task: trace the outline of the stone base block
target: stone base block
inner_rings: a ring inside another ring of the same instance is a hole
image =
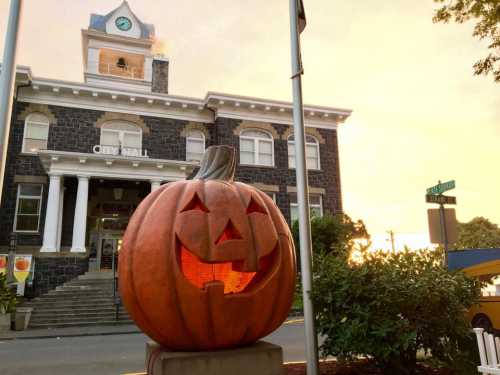
[[[175,352],[164,349],[154,342],[150,342],[146,344],[146,367],[147,375],[267,375],[283,375],[283,356],[282,347],[262,341],[260,341],[250,346],[228,350],[205,352]]]

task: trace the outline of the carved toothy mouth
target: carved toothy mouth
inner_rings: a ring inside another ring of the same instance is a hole
[[[250,290],[268,275],[271,273],[277,252],[275,249],[268,255],[259,259],[257,272],[242,272],[237,269],[241,269],[242,261],[214,262],[209,263],[205,262],[195,255],[178,240],[177,260],[184,277],[193,285],[200,289],[204,289],[209,285],[214,285],[214,282],[222,282],[224,285],[224,294],[234,294],[246,292]]]

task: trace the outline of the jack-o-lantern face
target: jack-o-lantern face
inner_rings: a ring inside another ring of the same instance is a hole
[[[175,223],[175,231],[178,243],[178,260],[182,273],[194,285],[202,289],[208,283],[219,281],[224,282],[224,294],[241,292],[263,278],[272,268],[278,237],[277,233],[264,202],[257,192],[244,186],[230,185],[217,181],[195,183],[186,189],[195,191],[183,194],[185,198],[180,203],[181,210]],[[210,205],[205,204],[199,196],[203,194]],[[197,187],[204,187],[204,192],[197,191]]]
[[[125,235],[119,261],[120,290],[125,306],[139,327],[156,341],[168,348],[179,350],[208,350],[232,347],[251,343],[268,334],[278,327],[286,317],[292,302],[295,284],[295,256],[290,231],[278,208],[267,195],[248,185],[220,179],[197,178],[189,181],[181,181],[165,185],[148,196],[137,209],[130,222]],[[233,154],[234,150],[224,147],[222,151]],[[201,172],[208,167],[202,164]]]

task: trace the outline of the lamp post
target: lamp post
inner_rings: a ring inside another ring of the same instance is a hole
[[[17,234],[13,232],[12,232],[9,237],[9,248],[8,275],[7,279],[8,283],[12,283],[15,281],[14,278],[14,262],[16,253],[17,245]]]

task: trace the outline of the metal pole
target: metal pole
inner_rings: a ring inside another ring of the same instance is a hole
[[[317,337],[315,329],[314,313],[312,301],[310,295],[312,287],[312,254],[309,205],[308,182],[305,153],[305,139],[304,118],[302,97],[301,68],[299,38],[298,15],[298,0],[290,0],[291,47],[293,80],[293,108],[294,130],[296,162],[296,178],[298,209],[301,269],[303,296],[304,318],[306,345],[307,371],[308,375],[318,375],[318,360]]]
[[[441,233],[442,238],[444,243],[444,266],[447,267],[448,261],[448,242],[446,224],[445,211],[444,204],[440,204],[440,209],[439,207],[440,213]]]
[[[23,0],[11,0],[10,9],[6,34],[0,78],[0,205],[2,195],[7,149],[9,134],[15,79],[15,63],[19,26],[21,15]]]

